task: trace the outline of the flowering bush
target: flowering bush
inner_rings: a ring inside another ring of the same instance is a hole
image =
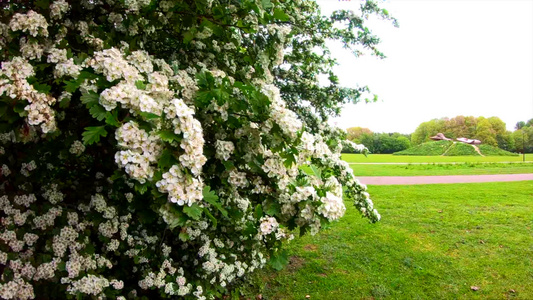
[[[168,297],[213,298],[230,293],[247,274],[269,263],[277,269],[287,260],[281,246],[295,231],[316,233],[323,225],[340,218],[345,213],[343,198],[353,201],[359,211],[373,222],[380,219],[364,186],[354,179],[349,165],[340,159],[344,133],[324,125],[328,115],[337,112],[346,101],[357,101],[366,88],[341,89],[331,70],[335,62],[328,55],[315,52],[328,39],[338,39],[356,51],[361,45],[381,55],[374,47],[378,41],[363,25],[364,18],[373,12],[387,18],[387,13],[371,2],[362,4],[361,16],[339,11],[330,18],[320,17],[315,3],[306,1],[126,0],[36,1],[2,1],[0,15],[0,221],[0,297],[6,299],[32,299],[41,294],[51,298],[97,297],[102,298]],[[318,86],[316,74],[330,74],[330,86]],[[308,164],[315,174],[304,173],[302,167]]]

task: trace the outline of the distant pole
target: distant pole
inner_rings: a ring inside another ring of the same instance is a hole
[[[522,152],[523,162],[526,162],[526,149],[525,151],[526,145],[525,147],[526,143],[526,138],[524,137],[525,131],[524,133],[524,128],[522,128]]]

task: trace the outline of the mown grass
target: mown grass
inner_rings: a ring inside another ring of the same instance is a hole
[[[403,156],[388,154],[370,154],[366,157],[362,154],[342,154],[342,159],[350,163],[426,163],[449,162],[522,162],[522,155],[518,156],[484,156],[486,157],[478,156]],[[533,162],[533,153],[528,153],[526,156],[526,161]]]
[[[364,219],[347,203],[348,208],[344,218],[316,236],[305,236],[289,243],[290,263],[285,270],[278,272],[268,269],[256,273],[252,286],[248,290],[249,298],[261,293],[264,299],[305,299],[307,294],[312,299],[533,299],[533,185],[531,181],[518,182],[404,186],[370,186],[370,192],[383,220],[376,224],[370,224]],[[471,286],[479,287],[479,291],[472,291]]]
[[[376,165],[360,164],[350,165],[354,171],[354,175],[359,176],[424,176],[447,175],[473,175],[496,174],[516,174],[533,173],[533,163],[491,163],[472,162],[468,163],[444,164],[419,164],[397,165]]]

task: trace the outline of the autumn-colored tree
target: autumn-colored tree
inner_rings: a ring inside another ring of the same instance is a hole
[[[359,140],[362,134],[372,134],[372,132],[370,129],[361,127],[351,127],[346,130],[347,132],[347,139],[351,141],[354,141],[355,139]]]

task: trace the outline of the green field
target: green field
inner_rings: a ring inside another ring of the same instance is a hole
[[[262,293],[263,299],[306,299],[307,294],[312,299],[533,299],[533,181],[517,182],[403,186],[371,186],[369,191],[382,217],[382,221],[376,224],[370,224],[357,213],[350,203],[346,203],[348,209],[343,219],[315,236],[305,236],[289,243],[290,265],[281,272],[268,269],[256,273],[253,285],[248,288],[248,298]],[[477,291],[472,291],[471,286],[480,287]]]
[[[518,156],[484,156],[486,157],[478,156],[403,156],[388,154],[371,154],[366,157],[362,154],[342,154],[342,159],[350,163],[424,163],[447,162],[522,162],[522,155]],[[531,153],[525,155],[526,161],[533,162],[533,154]]]
[[[424,176],[447,175],[472,175],[495,174],[514,174],[533,173],[533,163],[491,163],[471,162],[469,163],[443,164],[436,163],[426,164],[409,164],[405,165],[383,164],[377,164],[373,165],[365,164],[352,164],[351,166],[354,171],[354,175],[359,176]]]

